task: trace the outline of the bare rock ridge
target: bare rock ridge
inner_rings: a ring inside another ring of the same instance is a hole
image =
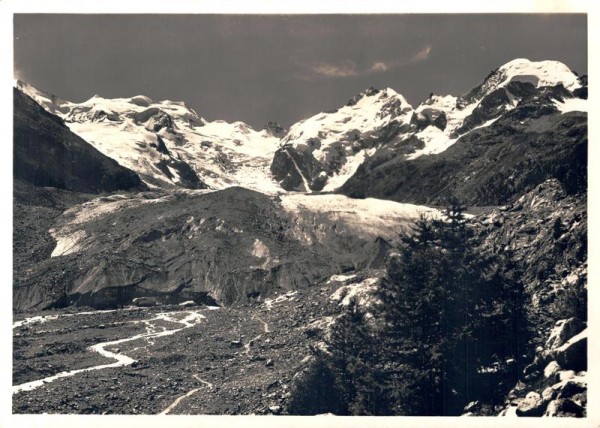
[[[537,331],[528,364],[515,375],[517,380],[506,396],[504,403],[497,405],[493,413],[502,416],[560,416],[581,417],[586,415],[587,385],[586,375],[587,365],[587,204],[586,197],[581,195],[568,195],[563,185],[556,179],[551,179],[539,185],[512,203],[498,209],[478,219],[485,240],[483,244],[484,248],[500,248],[513,253],[512,259],[521,273],[521,278],[531,299],[531,312],[537,314],[535,327]],[[465,414],[470,415],[490,414],[480,402],[473,402],[465,407]]]
[[[497,248],[506,248],[514,253],[513,259],[523,268],[523,279],[532,298],[532,304],[539,309],[550,306],[574,285],[581,286],[587,284],[587,197],[580,195],[569,195],[562,184],[555,178],[541,184],[512,203],[494,211],[480,220],[486,238],[485,245]]]

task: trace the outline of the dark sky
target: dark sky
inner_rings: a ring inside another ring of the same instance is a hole
[[[14,16],[15,70],[17,77],[62,98],[80,102],[96,94],[106,97],[126,97],[143,94],[155,99],[183,100],[206,119],[242,120],[259,129],[269,120],[276,120],[286,127],[298,120],[322,111],[339,107],[354,95],[368,87],[390,87],[403,94],[414,107],[431,93],[459,95],[478,85],[491,70],[514,58],[523,57],[533,60],[553,59],[561,61],[580,74],[587,74],[587,24],[585,15],[482,15],[226,15],[107,15],[21,14]]]

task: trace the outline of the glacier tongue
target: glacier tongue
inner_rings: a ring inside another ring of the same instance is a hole
[[[327,240],[329,235],[334,234],[339,236],[350,235],[373,241],[379,237],[392,241],[396,240],[400,231],[404,230],[408,232],[414,221],[422,215],[431,218],[441,218],[440,210],[423,206],[372,198],[362,199],[354,199],[338,194],[315,194],[289,193],[280,196],[282,208],[293,215],[297,219],[291,230],[292,235],[298,239],[307,243],[322,242]]]

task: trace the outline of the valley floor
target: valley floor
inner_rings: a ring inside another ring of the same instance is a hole
[[[147,308],[126,308],[110,311],[83,310],[75,308],[16,316],[13,326],[13,413],[110,414],[284,414],[293,376],[305,366],[310,352],[307,344],[318,339],[306,335],[306,326],[338,311],[337,303],[329,300],[336,287],[330,284],[309,290],[287,293],[266,301],[230,308],[166,306]]]

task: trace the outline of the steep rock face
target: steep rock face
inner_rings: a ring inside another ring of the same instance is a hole
[[[290,148],[282,148],[275,153],[271,166],[271,170],[273,174],[278,180],[280,184],[284,189],[296,191],[309,192],[313,190],[318,191],[322,190],[327,178],[327,174],[319,162],[308,152],[299,152]]]
[[[152,297],[164,302],[174,302],[191,299],[201,302],[217,302],[228,305],[244,301],[248,298],[267,295],[280,288],[288,290],[306,287],[342,270],[362,268],[381,255],[382,247],[377,238],[394,239],[396,232],[423,212],[437,214],[435,210],[387,202],[383,210],[388,213],[377,223],[362,227],[360,213],[369,211],[368,201],[355,202],[341,196],[335,203],[339,211],[330,210],[325,202],[315,199],[312,203],[274,199],[259,193],[240,188],[232,188],[217,192],[191,191],[170,193],[166,195],[146,193],[131,197],[118,195],[97,199],[67,210],[49,232],[57,242],[51,258],[39,263],[23,274],[14,292],[14,307],[23,310],[70,303],[98,307],[110,307],[131,302],[135,297]]]
[[[587,284],[587,198],[583,195],[568,195],[561,183],[554,179],[543,183],[511,204],[493,212],[483,219],[485,246],[489,248],[509,250],[513,252],[513,257],[523,271],[523,280],[532,298],[533,305],[537,308],[549,306],[567,290],[578,285]]]
[[[146,187],[134,172],[121,166],[116,162],[101,153],[69,130],[60,119],[48,113],[29,97],[14,89],[14,138],[13,145],[14,177],[38,186],[48,186],[80,192],[93,193],[109,192],[121,190],[140,190]]]
[[[278,123],[273,121],[269,121],[264,125],[263,130],[264,130],[270,135],[277,138],[281,138],[288,132]]]
[[[535,416],[586,416],[586,405],[587,333],[585,320],[587,309],[587,199],[585,194],[568,195],[565,187],[555,178],[541,184],[512,203],[494,211],[480,219],[481,234],[484,238],[484,248],[488,250],[509,252],[517,266],[531,300],[530,313],[535,314],[533,345],[537,345],[532,361],[519,375],[520,379],[516,386],[509,392],[500,415]]]
[[[49,231],[55,221],[65,210],[74,205],[80,204],[98,195],[85,194],[49,187],[37,187],[16,178],[13,183],[13,222],[12,247],[13,251],[12,258],[14,288],[19,288],[24,278],[28,273],[42,265],[49,259],[56,244]],[[57,300],[60,296],[55,296]],[[50,282],[49,278],[45,279]]]

